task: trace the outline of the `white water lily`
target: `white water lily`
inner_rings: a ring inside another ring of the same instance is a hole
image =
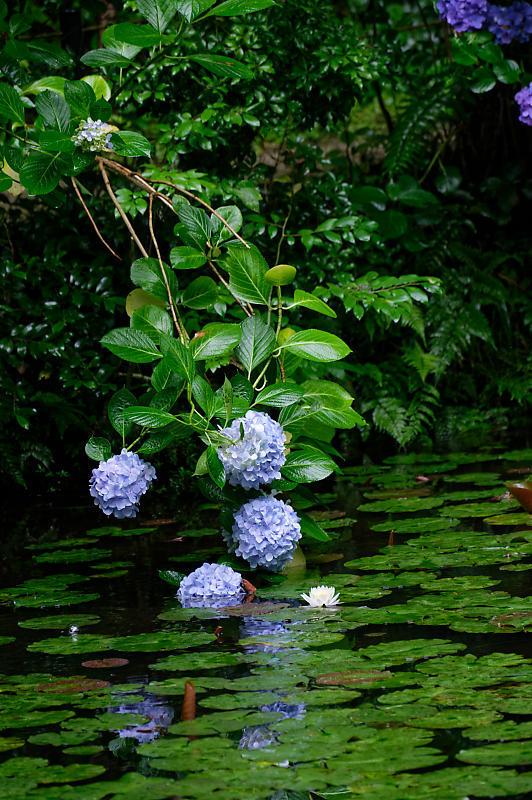
[[[328,607],[337,605],[339,602],[339,594],[335,594],[335,587],[321,585],[310,589],[310,593],[308,595],[303,593],[301,596],[311,607]]]

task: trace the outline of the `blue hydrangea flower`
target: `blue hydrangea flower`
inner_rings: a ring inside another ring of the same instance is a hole
[[[519,120],[526,125],[532,126],[532,83],[531,83],[516,93],[515,98],[516,102],[519,104],[520,108]]]
[[[529,3],[519,0],[508,6],[490,5],[488,10],[487,21],[487,26],[490,32],[494,34],[495,39],[498,44],[508,44],[514,40],[523,43],[528,41],[532,33],[532,7]]]
[[[280,469],[285,462],[285,437],[282,426],[265,413],[249,410],[244,417],[234,420],[230,426],[220,432],[227,437],[229,443],[220,447],[217,452],[224,467],[227,480],[233,486],[239,485],[246,489],[258,489],[261,484],[268,484],[281,477]],[[243,428],[243,437],[240,433]]]
[[[116,127],[103,122],[99,119],[94,121],[90,116],[87,120],[82,120],[77,129],[77,131],[71,138],[75,145],[79,147],[84,151],[93,152],[104,150],[112,150],[111,133],[117,130]]]
[[[205,563],[181,580],[177,594],[178,598],[184,608],[197,607],[208,607],[217,608],[239,604],[244,597],[245,592],[242,586],[242,575],[226,565],[211,563]]]
[[[136,516],[140,497],[148,490],[152,480],[156,479],[155,469],[152,465],[144,461],[135,453],[131,452],[124,448],[119,455],[114,455],[106,461],[100,461],[99,466],[92,471],[92,476],[89,482],[91,495],[95,500],[95,504],[107,515],[113,515],[117,518],[130,518]]]
[[[260,566],[273,571],[281,570],[291,559],[301,536],[299,517],[291,506],[272,496],[267,496],[253,499],[243,505],[235,515],[232,533],[236,555],[248,561],[253,568]]]
[[[438,0],[437,7],[441,19],[445,19],[457,32],[462,32],[481,29],[486,21],[488,10],[488,4],[487,0]]]

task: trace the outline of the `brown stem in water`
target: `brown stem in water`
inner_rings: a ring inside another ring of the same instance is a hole
[[[196,715],[196,691],[194,685],[189,681],[185,681],[185,689],[181,715],[181,721],[190,721],[195,719]]]

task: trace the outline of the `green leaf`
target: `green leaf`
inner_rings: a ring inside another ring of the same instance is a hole
[[[139,406],[131,406],[123,411],[124,418],[142,427],[155,428],[160,428],[172,423],[176,422],[175,416],[164,410],[155,408]]]
[[[35,102],[36,109],[48,127],[54,128],[60,131],[67,131],[70,120],[70,110],[66,101],[61,95],[49,90],[46,90],[37,95]]]
[[[225,356],[231,354],[241,338],[241,330],[240,326],[235,324],[213,323],[205,330],[201,336],[192,340],[191,347],[193,354],[195,360],[212,358]]]
[[[175,373],[191,383],[195,373],[195,367],[192,354],[191,349],[172,337],[166,336],[161,336],[161,348],[165,361]]]
[[[56,152],[73,152],[75,149],[75,145],[69,133],[53,130],[47,130],[39,133],[39,145],[44,150]]]
[[[262,304],[267,305],[270,290],[270,286],[265,278],[268,267],[263,257],[255,246],[247,247],[239,242],[227,244],[227,255],[225,260],[221,263],[228,272],[230,277],[229,286],[230,291],[241,300],[254,304]]]
[[[217,285],[212,278],[206,276],[200,277],[191,282],[184,292],[182,300],[183,304],[194,309],[204,309],[213,306],[217,299],[218,295]]]
[[[177,571],[169,570],[158,570],[158,574],[161,579],[174,587],[178,587],[185,576]]]
[[[6,83],[0,83],[0,117],[17,123],[21,125],[25,125],[24,107],[17,92],[13,87]]]
[[[178,246],[171,249],[170,254],[170,263],[174,269],[196,269],[202,267],[208,260],[201,250],[190,246]]]
[[[253,387],[249,380],[239,373],[236,373],[231,380],[231,384],[233,388],[233,394],[234,398],[241,398],[249,404],[252,402],[254,394]]]
[[[301,331],[292,335],[284,344],[279,345],[279,349],[285,349],[294,355],[314,361],[321,362],[328,362],[338,360],[343,358],[352,351],[340,338],[333,334],[327,332],[314,329],[310,329],[305,331]]]
[[[480,67],[472,74],[473,81],[470,87],[474,93],[484,93],[489,91],[496,85],[496,80],[491,70],[487,67]]]
[[[173,423],[160,429],[146,439],[138,449],[138,453],[150,454],[159,452],[167,447],[170,443],[174,442],[178,439],[186,438],[191,435],[192,429],[183,424],[177,423]]]
[[[302,290],[296,289],[294,293],[294,305],[300,305],[308,309],[312,310],[330,317],[336,318],[336,314],[334,310],[330,308],[325,302],[313,294]]]
[[[182,202],[178,207],[178,215],[185,232],[187,233],[194,244],[201,250],[205,249],[206,245],[210,238],[210,222],[205,212],[190,205]]]
[[[493,71],[499,81],[505,84],[509,84],[519,82],[521,74],[520,66],[514,60],[505,60],[501,63],[494,64]]]
[[[108,417],[112,426],[123,439],[131,429],[131,423],[125,421],[123,413],[126,408],[133,406],[137,403],[135,396],[127,389],[123,387],[112,395],[108,404]]]
[[[249,379],[252,370],[261,363],[265,361],[275,350],[276,344],[275,334],[272,328],[263,322],[258,315],[254,315],[245,319],[241,324],[241,339],[235,351],[236,356],[247,371]]]
[[[161,308],[165,308],[166,304],[163,300],[152,295],[142,289],[133,289],[127,296],[125,306],[128,315],[130,318],[135,310],[148,305],[156,305]]]
[[[20,181],[26,188],[30,195],[40,195],[49,193],[55,189],[63,172],[63,168],[67,165],[64,154],[58,153],[53,154],[35,151],[31,151],[28,157],[20,171]]]
[[[275,383],[259,392],[252,405],[257,405],[261,404],[280,408],[291,405],[299,400],[303,397],[303,390],[298,386],[294,384],[284,383]]]
[[[37,94],[46,90],[50,90],[61,95],[63,94],[66,79],[59,76],[47,76],[33,82],[24,88],[24,95],[33,94]]]
[[[190,22],[213,5],[216,0],[176,0],[177,10],[181,14]]]
[[[308,483],[324,479],[330,475],[336,468],[334,461],[327,455],[322,452],[309,447],[304,447],[299,450],[288,453],[285,464],[281,469],[282,474],[286,479],[301,483]]]
[[[218,16],[230,16],[251,13],[268,8],[276,4],[273,0],[226,0],[212,9],[201,18],[215,15]]]
[[[310,380],[303,382],[302,387],[305,398],[311,404],[315,402],[319,403],[323,408],[330,409],[346,409],[351,405],[353,398],[348,391],[338,384],[331,381],[319,380]]]
[[[136,6],[139,13],[143,15],[153,28],[160,33],[164,32],[177,12],[179,7],[178,0],[136,0]]]
[[[156,365],[152,373],[151,379],[151,383],[154,389],[158,392],[170,387],[180,391],[183,387],[184,383],[184,378],[175,373],[167,362],[164,356]]]
[[[121,67],[121,68],[130,66],[133,62],[129,59],[114,50],[110,50],[105,48],[99,48],[101,49],[92,50],[85,53],[81,56],[81,62],[86,65],[92,67],[103,67],[111,65]]]
[[[96,98],[94,91],[87,82],[79,80],[80,81],[65,81],[64,86],[64,96],[70,110],[71,118],[79,120],[87,118],[90,114],[91,105],[95,102]]]
[[[192,61],[198,64],[214,74],[223,77],[250,79],[253,77],[253,72],[248,66],[236,60],[231,57],[208,53],[209,54],[198,54],[187,57]]]
[[[131,266],[130,275],[131,281],[145,291],[167,302],[168,302],[168,295],[165,283],[158,260],[153,258],[140,258],[133,262]],[[173,272],[169,266],[163,263],[163,265],[170,288],[172,297],[176,297],[178,290],[178,285],[177,280]]]
[[[205,379],[197,375],[192,382],[192,393],[194,398],[200,407],[205,413],[208,420],[213,416],[215,407],[215,396],[213,390]]]
[[[153,305],[145,305],[133,311],[131,318],[131,327],[144,333],[151,337],[155,342],[159,341],[159,333],[170,335],[172,334],[172,321],[169,315],[160,307]]]
[[[207,447],[206,456],[209,475],[219,488],[223,488],[226,481],[225,474],[225,470],[223,465],[219,458],[215,447],[211,445]]]
[[[107,439],[102,437],[90,437],[90,438],[85,446],[85,453],[90,458],[97,461],[105,461],[112,456],[112,452],[111,445]]]
[[[300,524],[302,533],[308,537],[320,541],[329,541],[330,537],[322,527],[313,519],[306,514],[300,512]]]
[[[212,245],[215,246],[233,237],[232,233],[219,217],[221,217],[228,223],[235,232],[239,231],[243,223],[242,215],[239,208],[233,205],[216,208],[216,212],[220,216],[218,217],[211,213],[210,224]]]
[[[113,26],[113,39],[120,43],[123,42],[130,45],[133,45],[138,53],[138,48],[150,47],[160,44],[162,38],[160,32],[150,25],[139,25],[125,22]],[[124,52],[123,55],[128,55]]]
[[[127,361],[135,363],[149,363],[156,359],[161,358],[161,354],[153,340],[148,336],[142,332],[126,328],[117,328],[104,335],[100,341],[106,347],[115,355]]]
[[[151,152],[151,146],[148,140],[140,134],[132,131],[121,131],[110,134],[114,152],[118,155],[132,157],[145,156],[149,159]]]
[[[111,97],[111,87],[107,80],[102,76],[98,74],[87,75],[82,78],[82,82],[90,86],[95,94],[96,100],[91,105],[90,111],[93,118],[99,118],[103,121],[107,121],[110,117],[112,112],[112,106],[107,102]]]
[[[225,417],[225,426],[227,426],[229,422],[231,416],[233,405],[233,386],[226,375],[224,381],[222,388],[222,396],[224,405]]]

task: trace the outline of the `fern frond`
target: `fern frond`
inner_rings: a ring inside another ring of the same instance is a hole
[[[387,172],[392,175],[414,169],[420,165],[429,146],[437,136],[442,122],[446,121],[453,117],[455,110],[447,89],[442,84],[438,82],[427,89],[424,95],[415,99],[402,113],[390,138],[388,153],[384,161],[384,166]]]

